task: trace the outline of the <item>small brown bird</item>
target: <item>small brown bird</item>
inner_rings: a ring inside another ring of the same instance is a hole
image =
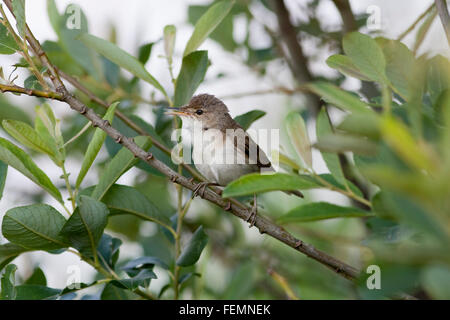
[[[202,194],[208,185],[224,186],[244,175],[265,170],[274,171],[270,161],[266,155],[245,131],[230,115],[227,106],[219,99],[212,95],[206,94],[201,94],[193,97],[187,105],[167,112],[168,114],[181,116],[183,123],[182,128],[189,131],[193,147],[192,158],[196,168],[208,181],[198,184],[194,194]],[[255,223],[257,209],[256,200],[256,195],[254,195],[253,208],[248,220],[251,226]],[[303,197],[299,191],[288,191],[287,193]]]

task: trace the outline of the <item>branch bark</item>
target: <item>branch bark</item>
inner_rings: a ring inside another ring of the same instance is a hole
[[[304,54],[303,49],[297,37],[297,32],[290,19],[289,11],[287,9],[283,0],[272,0],[271,3],[277,17],[280,36],[287,48],[289,52],[290,61],[287,61],[290,68],[294,76],[299,84],[303,84],[314,79],[308,67],[308,60]],[[319,99],[315,96],[310,94],[306,94],[307,102],[307,107],[315,116],[318,112],[321,104]]]
[[[450,17],[449,12],[447,6],[446,0],[435,0],[436,9],[437,9],[440,19],[444,28],[445,32],[449,44],[450,46]]]
[[[345,33],[357,30],[357,23],[349,2],[349,0],[333,0],[333,1],[341,16],[343,23],[343,29]]]
[[[43,50],[39,42],[27,25],[26,30],[26,38],[32,50],[42,63],[47,69],[51,80],[55,88],[57,93],[61,95],[61,101],[65,102],[73,109],[91,121],[94,127],[99,127],[105,132],[117,143],[130,150],[136,157],[141,159],[157,170],[165,175],[173,182],[193,191],[196,186],[191,180],[179,174],[157,159],[150,153],[145,151],[138,146],[132,138],[125,136],[111,126],[109,122],[104,120],[91,109],[85,105],[68,91],[61,79],[56,69]],[[333,257],[294,237],[283,228],[277,225],[264,216],[257,215],[255,225],[259,230],[261,234],[265,233],[282,242],[333,270],[338,274],[348,279],[354,279],[359,276],[359,271],[351,266]],[[226,210],[227,208],[233,215],[246,221],[250,213],[250,209],[240,204],[232,203],[228,200],[223,198],[212,190],[207,189],[201,198],[209,201]],[[12,14],[11,0],[4,0]]]

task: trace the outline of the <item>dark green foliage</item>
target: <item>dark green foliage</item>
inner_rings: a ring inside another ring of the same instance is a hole
[[[9,102],[6,94],[0,96],[0,118],[5,135],[0,138],[0,200],[8,188],[7,170],[10,166],[34,183],[39,190],[20,195],[26,205],[9,208],[2,216],[2,234],[9,242],[0,244],[0,298],[5,300],[40,299],[87,299],[120,300],[148,298],[239,299],[383,299],[417,294],[432,299],[450,299],[450,275],[449,253],[450,239],[450,63],[444,55],[416,54],[437,14],[432,8],[420,22],[412,50],[400,41],[357,32],[366,23],[367,15],[354,13],[351,27],[327,29],[319,16],[319,0],[302,4],[303,18],[290,19],[300,45],[307,42],[321,52],[327,50],[329,57],[304,49],[305,67],[320,63],[335,70],[333,76],[316,74],[316,68],[309,70],[308,81],[287,82],[283,68],[290,68],[296,78],[294,59],[299,57],[286,42],[282,31],[265,25],[265,16],[276,19],[272,1],[210,1],[207,5],[188,5],[187,20],[194,28],[189,40],[180,47],[176,32],[182,28],[169,21],[158,37],[135,48],[121,48],[112,28],[108,40],[89,34],[87,16],[74,4],[59,10],[54,0],[47,0],[48,20],[56,34],[55,41],[38,39],[49,60],[85,88],[70,92],[114,127],[173,170],[190,179],[191,174],[173,162],[168,152],[176,143],[170,135],[182,122],[166,116],[167,107],[179,107],[187,103],[202,84],[233,80],[231,70],[223,70],[213,53],[206,51],[208,37],[265,83],[283,76],[268,92],[292,96],[306,92],[321,101],[321,108],[316,115],[301,98],[281,98],[260,124],[279,112],[285,120],[279,155],[270,155],[273,164],[279,161],[281,173],[245,175],[225,186],[221,197],[237,197],[243,201],[258,193],[259,214],[282,225],[288,232],[319,249],[361,270],[360,277],[350,282],[270,236],[248,235],[246,225],[220,208],[195,200],[191,207],[190,190],[180,193],[160,170],[137,158],[119,140],[114,141],[100,128],[91,128],[83,116],[71,111],[59,120],[48,103],[37,106],[31,119],[34,104],[30,99],[21,105]],[[95,280],[77,287],[48,288],[44,265],[31,264],[33,272],[22,279],[12,260],[28,251],[40,251],[44,254],[74,253],[95,270]],[[23,43],[8,32],[2,21],[0,25],[0,55],[15,55],[20,73],[3,74],[6,66],[0,69],[1,84],[13,84],[34,90],[46,90],[36,71],[46,77],[48,71],[34,54],[35,69],[23,50]],[[11,21],[19,39],[24,37],[26,19],[25,0],[12,0],[15,19]],[[234,118],[246,130],[267,114],[264,110],[253,109]],[[371,269],[375,266],[381,271],[381,289],[370,290]],[[342,85],[348,77],[363,83],[361,89],[345,90]],[[290,197],[278,191],[303,190],[305,199]],[[167,75],[153,74],[157,62],[167,65]],[[79,12],[80,28],[71,28],[74,12]],[[158,44],[164,44],[164,57],[157,56]],[[50,195],[56,202],[55,207],[48,205]],[[263,32],[264,44],[255,44]],[[42,165],[42,156],[53,166]],[[161,81],[170,75],[173,83]],[[152,278],[162,282],[158,288]]]

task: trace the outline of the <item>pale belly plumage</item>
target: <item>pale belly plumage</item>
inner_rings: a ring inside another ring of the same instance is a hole
[[[245,164],[245,154],[242,152],[237,152],[232,143],[217,143],[214,141],[203,141],[201,146],[198,144],[194,143],[192,156],[196,169],[209,181],[224,186],[243,175],[255,172],[260,172],[260,168],[255,164]]]
[[[248,158],[246,165],[245,153],[241,151],[236,151],[233,141],[228,137],[224,140],[220,139],[216,139],[212,130],[205,131],[201,130],[194,130],[195,127],[201,127],[201,124],[194,120],[187,118],[183,120],[183,129],[186,129],[183,134],[183,140],[192,142],[192,159],[197,170],[209,181],[224,186],[243,175],[256,172],[260,172],[260,168],[255,164],[248,164]]]

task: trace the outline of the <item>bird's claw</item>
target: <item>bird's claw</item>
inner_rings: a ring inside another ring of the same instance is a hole
[[[224,208],[225,211],[230,211],[231,210],[231,206],[232,206],[230,201],[229,200]]]
[[[196,186],[194,190],[194,197],[199,196],[203,197],[207,186],[211,184],[212,183],[206,182],[199,182]]]
[[[249,216],[246,221],[250,223],[249,228],[253,227],[255,225],[257,214],[257,206],[258,205],[254,204],[251,209],[250,212]]]

